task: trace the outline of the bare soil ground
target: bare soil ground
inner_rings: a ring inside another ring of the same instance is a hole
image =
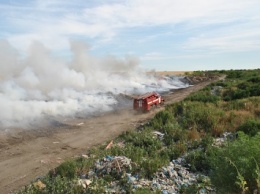
[[[25,185],[29,184],[31,181],[40,176],[44,176],[49,170],[57,166],[66,159],[79,156],[86,153],[87,150],[96,145],[106,143],[110,140],[116,137],[123,132],[127,130],[133,129],[143,123],[152,118],[156,113],[165,107],[161,107],[153,111],[145,114],[138,114],[130,109],[131,108],[108,113],[96,117],[85,119],[73,119],[65,121],[63,125],[59,125],[51,129],[47,128],[9,132],[0,132],[0,170],[1,174],[0,179],[0,193],[9,193],[20,190]],[[166,105],[180,101],[192,92],[199,90],[215,80],[208,80],[188,88],[179,90],[164,96]]]

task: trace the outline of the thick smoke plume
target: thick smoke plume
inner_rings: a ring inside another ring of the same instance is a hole
[[[25,58],[21,57],[17,51],[7,41],[3,40],[0,43],[0,59],[1,63],[0,80],[0,127],[28,127],[29,125],[47,117],[72,117],[78,114],[88,115],[97,111],[110,111],[114,105],[118,103],[114,95],[121,93],[135,93],[147,91],[147,85],[157,84],[156,79],[148,75],[138,67],[138,59],[133,57],[127,57],[120,59],[112,56],[108,56],[101,58],[94,57],[88,54],[88,46],[81,42],[71,41],[71,51],[73,55],[72,59],[68,62],[53,56],[53,54],[39,42],[33,42]]]

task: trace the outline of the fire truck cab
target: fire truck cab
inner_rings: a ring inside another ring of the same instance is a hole
[[[160,95],[158,93],[154,92],[150,92],[136,97],[137,98],[134,98],[133,106],[134,110],[145,112],[149,111],[153,108],[160,104],[164,101]]]

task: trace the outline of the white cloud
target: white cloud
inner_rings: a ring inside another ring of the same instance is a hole
[[[196,50],[200,49],[204,51],[215,52],[238,52],[245,51],[260,50],[260,16],[259,19],[255,19],[250,21],[239,23],[238,22],[232,25],[217,29],[212,29],[197,36],[189,38],[183,46],[185,50]]]
[[[165,58],[166,56],[161,53],[157,52],[150,52],[152,53],[147,53],[143,56],[140,58],[143,60],[149,60],[147,61],[152,60],[156,60]]]
[[[245,33],[249,36],[239,44],[240,38],[235,39],[228,28],[221,28],[219,35],[208,35],[202,38],[200,33],[192,36],[183,48],[188,48],[187,45],[190,44],[190,48],[200,48],[209,47],[213,48],[232,47],[243,47],[249,43],[253,49],[254,44],[250,44],[257,38],[256,34],[251,35],[244,30],[239,28],[244,27],[239,22],[243,20],[248,20],[258,17],[258,7],[260,7],[260,2],[257,0],[246,1],[242,0],[199,0],[195,1],[191,0],[152,0],[148,1],[138,0],[114,1],[87,1],[79,0],[75,1],[63,0],[54,0],[43,1],[39,0],[32,3],[22,4],[0,4],[1,17],[8,23],[9,27],[4,29],[11,31],[16,28],[17,33],[8,33],[4,32],[10,42],[14,45],[21,49],[28,47],[31,41],[36,40],[42,41],[46,46],[50,45],[54,49],[62,49],[69,46],[67,40],[72,37],[79,36],[90,38],[102,44],[105,44],[117,36],[120,30],[135,27],[140,28],[144,26],[153,26],[166,25],[173,26],[177,24],[186,23],[187,30],[192,29],[198,29],[207,26],[219,25],[226,23],[238,22],[236,26],[237,33],[241,34]],[[258,33],[260,28],[258,22],[251,22],[252,26]],[[235,40],[239,46],[232,41]]]

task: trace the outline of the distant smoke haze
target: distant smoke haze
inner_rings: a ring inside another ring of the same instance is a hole
[[[155,78],[146,74],[139,66],[139,62],[137,58],[128,56],[123,59],[112,56],[107,56],[99,58],[92,56],[88,54],[88,46],[82,42],[74,41],[70,42],[73,57],[70,61],[66,63],[61,59],[53,56],[53,54],[39,42],[33,42],[25,58],[21,58],[16,49],[10,45],[8,41],[0,40],[0,64],[1,68],[0,75],[0,127],[27,127],[43,118],[50,117],[72,117],[79,112],[86,115],[99,111],[107,111],[112,110],[112,106],[118,103],[116,99],[112,94],[140,92],[144,92],[150,90],[145,86],[158,82]]]

